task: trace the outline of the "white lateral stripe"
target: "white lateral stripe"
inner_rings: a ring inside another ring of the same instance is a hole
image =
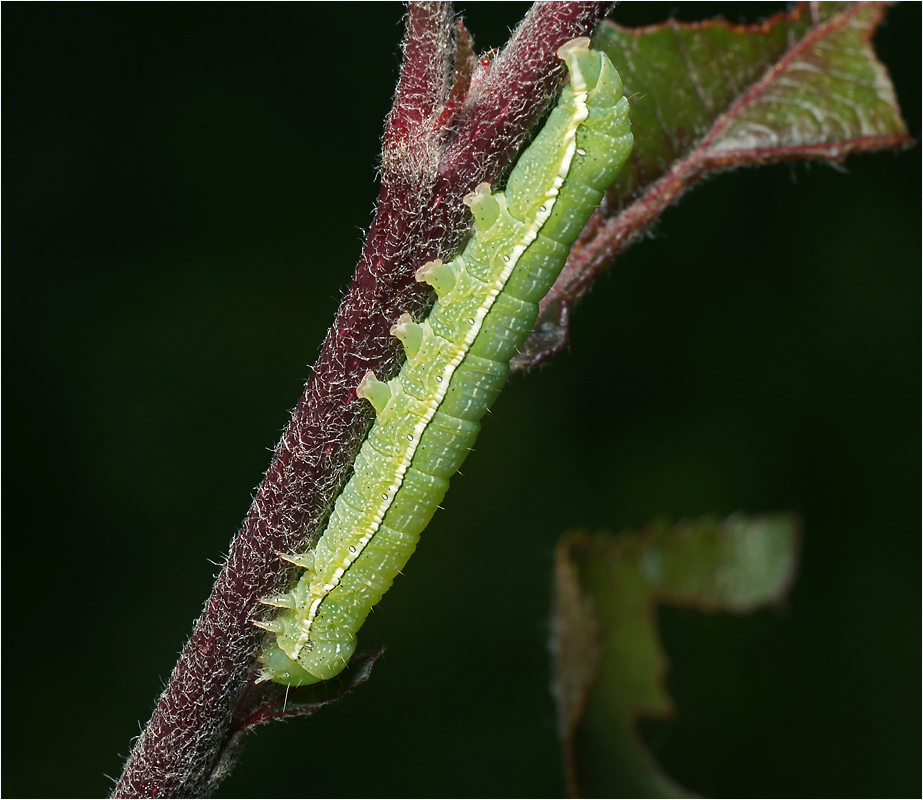
[[[395,474],[395,479],[370,516],[371,522],[361,538],[354,558],[344,558],[344,566],[336,569],[329,583],[325,584],[321,594],[313,601],[303,622],[295,648],[294,661],[309,639],[311,628],[322,603],[339,584],[348,567],[358,559],[379,528],[399,489],[423,435],[445,397],[453,374],[464,359],[482,327],[484,320],[502,291],[523,254],[536,239],[541,229],[550,217],[560,191],[569,172],[576,149],[576,131],[588,116],[587,93],[582,75],[576,69],[571,75],[571,85],[580,86],[580,91],[574,91],[574,108],[569,126],[564,135],[565,149],[558,171],[546,194],[547,203],[539,211],[520,241],[514,245],[499,277],[491,283],[470,327],[461,343],[442,371],[443,379],[432,398],[427,402],[425,415],[414,426],[412,436],[400,458]]]

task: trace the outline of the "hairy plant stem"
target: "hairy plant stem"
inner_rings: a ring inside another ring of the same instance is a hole
[[[452,256],[468,222],[461,198],[480,182],[497,178],[557,90],[562,73],[555,51],[563,42],[592,32],[612,6],[609,2],[539,3],[530,11],[502,53],[489,65],[455,57],[456,91],[463,75],[467,80],[466,92],[451,91],[455,27],[450,4],[434,2],[409,4],[402,71],[384,140],[381,188],[376,211],[356,272],[300,399],[212,591],[149,722],[133,748],[113,797],[206,797],[230,771],[245,737],[244,720],[279,687],[253,687],[254,662],[264,635],[251,624],[259,613],[258,599],[285,590],[292,577],[277,555],[302,550],[317,534],[372,418],[367,405],[356,400],[355,389],[367,369],[390,378],[397,365],[397,346],[388,329],[403,311],[420,312],[426,294],[413,279],[414,269],[428,258]],[[461,55],[468,38],[459,26],[457,50]]]

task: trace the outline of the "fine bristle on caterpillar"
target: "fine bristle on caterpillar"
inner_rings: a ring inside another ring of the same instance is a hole
[[[254,623],[275,635],[262,652],[260,679],[298,687],[334,677],[344,668],[355,649],[358,629],[407,561],[478,434],[481,419],[506,382],[510,361],[535,325],[539,303],[561,271],[570,248],[632,151],[627,101],[618,74],[606,54],[592,50],[586,37],[568,42],[557,50],[571,76],[541,132],[519,158],[504,191],[493,193],[485,183],[465,198],[474,219],[474,234],[462,253],[447,264],[437,260],[421,265],[415,277],[433,287],[438,298],[428,318],[417,323],[404,313],[391,330],[406,349],[407,360],[397,377],[385,384],[368,372],[356,392],[374,406],[377,417],[355,460],[353,475],[337,499],[326,528],[312,551],[287,558],[306,570],[292,591],[262,601],[281,610],[275,618]]]

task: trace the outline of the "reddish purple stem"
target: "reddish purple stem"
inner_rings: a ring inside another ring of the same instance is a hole
[[[220,575],[149,722],[130,755],[114,797],[206,796],[232,768],[244,736],[242,724],[278,688],[253,688],[254,662],[264,635],[251,624],[261,614],[258,599],[285,589],[293,577],[277,556],[300,550],[317,532],[372,418],[367,403],[357,402],[355,387],[368,369],[388,378],[396,369],[397,349],[388,329],[403,311],[418,312],[425,307],[426,293],[413,280],[414,269],[430,257],[450,258],[466,227],[467,214],[460,200],[481,181],[496,179],[553,96],[563,74],[554,52],[565,40],[591,34],[613,4],[606,2],[544,2],[533,7],[501,55],[488,66],[460,57],[455,73],[469,82],[465,94],[451,93],[454,27],[451,5],[436,2],[409,4],[403,68],[385,136],[381,190],[376,214],[350,288],[328,333],[323,349]]]

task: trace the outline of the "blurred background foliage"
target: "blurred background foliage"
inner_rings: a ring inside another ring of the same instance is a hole
[[[708,513],[796,511],[804,518],[804,560],[786,611],[737,618],[666,609],[659,612],[678,718],[642,726],[655,758],[683,785],[709,795],[884,796],[919,792],[920,558],[920,149],[852,158],[842,170],[806,164],[738,171],[701,185],[621,258],[575,313],[570,349],[541,370],[512,380],[404,577],[363,629],[360,647],[389,646],[371,681],[334,709],[254,735],[222,796],[560,795],[563,790],[546,649],[553,547],[565,528],[636,527],[663,513],[676,520]],[[268,461],[352,272],[373,207],[379,140],[399,67],[400,4],[6,5],[3,12],[3,145],[4,609],[4,795],[97,796],[107,792],[171,668]],[[876,46],[891,71],[912,136],[920,137],[920,6],[902,3],[890,12]],[[625,25],[722,15],[740,23],[779,10],[777,4],[624,4],[614,16]],[[459,4],[480,49],[502,46],[527,3]]]

